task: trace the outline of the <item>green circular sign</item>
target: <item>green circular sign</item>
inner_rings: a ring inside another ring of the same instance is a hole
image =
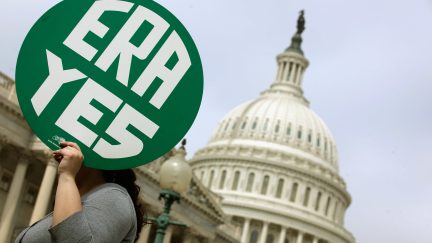
[[[24,115],[36,135],[51,149],[59,149],[59,140],[67,140],[77,142],[84,153],[86,166],[101,169],[121,169],[139,166],[158,158],[175,146],[184,136],[191,126],[198,112],[202,97],[203,87],[203,71],[198,51],[190,35],[178,19],[166,9],[152,1],[126,0],[64,0],[45,13],[32,28],[26,37],[19,54],[16,71],[16,86],[19,102]]]

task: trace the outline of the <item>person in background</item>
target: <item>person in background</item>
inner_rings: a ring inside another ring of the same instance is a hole
[[[46,243],[53,242],[76,243],[131,243],[137,240],[144,221],[143,211],[139,202],[139,194],[140,188],[135,184],[136,176],[132,169],[107,171],[88,168],[82,165],[84,157],[78,145],[71,142],[61,142],[61,149],[53,152],[53,157],[59,162],[58,171],[58,181],[53,212],[49,214],[20,233],[14,243]]]

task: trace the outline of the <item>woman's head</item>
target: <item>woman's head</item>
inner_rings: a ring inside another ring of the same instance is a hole
[[[125,188],[128,192],[134,204],[137,221],[137,229],[136,240],[137,240],[142,227],[144,223],[144,213],[142,209],[141,205],[139,201],[139,197],[140,187],[135,183],[136,179],[136,175],[132,169],[127,169],[123,170],[102,170],[102,174],[106,182],[115,183]]]

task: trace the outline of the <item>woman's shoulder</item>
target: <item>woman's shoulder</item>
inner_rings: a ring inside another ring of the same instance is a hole
[[[88,202],[101,197],[109,199],[110,198],[114,198],[117,200],[127,199],[130,200],[130,196],[125,188],[115,183],[105,183],[95,188],[81,197],[83,202]]]

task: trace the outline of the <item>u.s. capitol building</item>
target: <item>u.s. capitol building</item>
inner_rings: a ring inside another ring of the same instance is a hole
[[[277,57],[278,70],[274,82],[254,100],[248,101],[232,109],[221,121],[207,145],[196,153],[191,162],[194,172],[204,185],[223,198],[221,204],[223,211],[231,217],[231,223],[241,229],[241,243],[269,243],[273,242],[284,243],[353,243],[355,238],[344,228],[344,214],[352,200],[346,189],[346,184],[339,174],[336,144],[330,131],[321,118],[309,108],[309,103],[302,92],[303,75],[309,63],[305,57],[301,48],[304,19],[302,13],[298,21],[297,30],[289,47]]]

